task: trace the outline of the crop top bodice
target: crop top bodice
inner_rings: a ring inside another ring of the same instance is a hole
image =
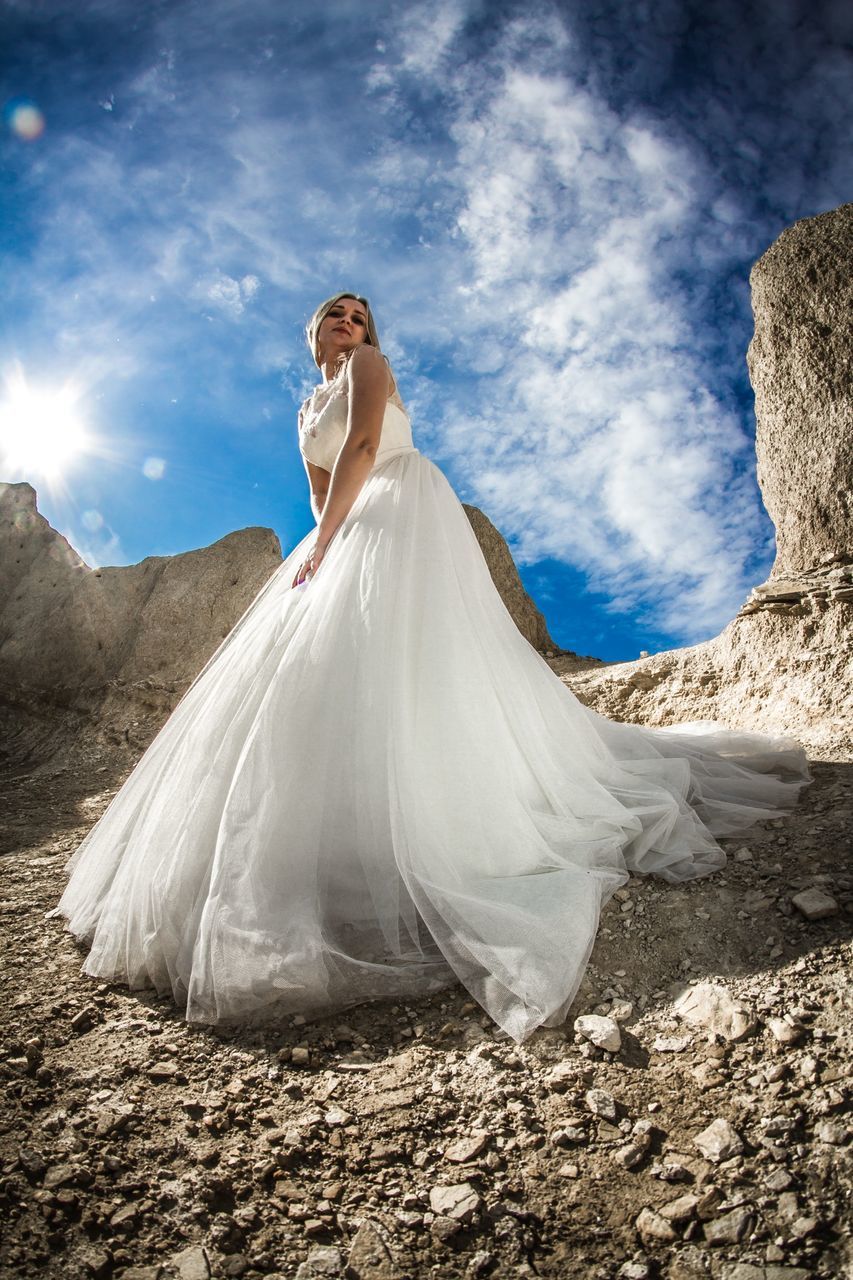
[[[346,435],[348,411],[347,385],[343,379],[336,379],[329,383],[320,385],[303,405],[299,442],[301,454],[311,463],[331,472]],[[407,414],[395,396],[386,403],[379,444],[372,470],[389,456],[413,446],[411,425]]]

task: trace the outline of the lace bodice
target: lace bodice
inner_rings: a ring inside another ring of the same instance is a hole
[[[348,392],[345,374],[317,387],[301,407],[300,450],[309,462],[331,472],[346,435],[348,410]],[[395,389],[386,405],[379,445],[372,470],[390,455],[413,445],[410,421],[398,394]]]

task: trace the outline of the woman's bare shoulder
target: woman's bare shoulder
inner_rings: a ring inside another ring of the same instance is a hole
[[[365,385],[369,384],[378,385],[383,378],[388,382],[394,382],[387,357],[373,346],[363,342],[351,354],[348,361],[348,378],[351,385],[356,384]]]

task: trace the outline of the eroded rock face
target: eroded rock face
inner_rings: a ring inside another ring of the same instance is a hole
[[[776,527],[777,554],[770,581],[850,563],[853,508],[853,233],[853,203],[800,222],[785,230],[755,265],[750,276],[756,329],[747,356],[756,399],[758,477],[766,507]]]
[[[92,569],[37,510],[35,489],[24,483],[0,485],[0,714],[5,709],[4,737],[12,743],[6,750],[20,758],[54,751],[60,731],[96,719],[107,737],[136,749],[143,746],[282,560],[280,542],[271,530],[254,527],[230,534],[209,547],[170,557],[150,557],[132,566]],[[478,508],[466,507],[494,580],[521,631],[534,647],[553,648],[543,617],[524,590],[504,539]],[[54,713],[65,718],[64,726],[58,725]]]
[[[751,271],[756,332],[749,353],[749,370],[756,392],[758,476],[765,504],[777,528],[778,553],[769,581],[755,589],[737,616],[716,639],[700,645],[662,653],[643,660],[564,676],[579,697],[613,719],[661,725],[690,720],[717,720],[735,727],[791,734],[813,748],[849,752],[853,717],[853,396],[853,203],[788,228]]]
[[[523,635],[536,649],[555,652],[558,648],[549,635],[544,617],[524,588],[506,542],[495,526],[481,510],[468,504],[462,504],[486,559],[493,580],[506,606]]]

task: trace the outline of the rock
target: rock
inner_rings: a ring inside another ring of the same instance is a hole
[[[723,1039],[736,1042],[745,1038],[755,1029],[755,1022],[750,1010],[732,996],[726,988],[712,983],[700,983],[685,990],[675,1001],[675,1011],[687,1022]]]
[[[653,1050],[660,1053],[678,1053],[682,1052],[690,1046],[692,1042],[692,1038],[689,1034],[681,1037],[659,1035],[654,1038],[652,1045]]]
[[[736,1244],[745,1238],[751,1231],[754,1221],[754,1216],[749,1208],[741,1207],[706,1223],[704,1227],[704,1236],[707,1243],[712,1246],[719,1246]]]
[[[791,897],[792,904],[809,922],[835,916],[839,910],[837,902],[829,895],[815,888],[810,888]]]
[[[549,1141],[552,1146],[563,1147],[585,1144],[588,1140],[588,1135],[583,1127],[571,1124],[561,1124],[550,1131]]]
[[[648,1280],[652,1273],[651,1272],[648,1264],[642,1262],[630,1261],[622,1264],[617,1274],[618,1280]]]
[[[853,471],[853,440],[848,426],[851,395],[850,358],[853,318],[853,285],[848,268],[851,254],[853,206],[845,205],[833,211],[803,220],[786,229],[752,269],[751,280],[756,328],[747,359],[756,399],[758,467],[764,502],[776,528],[776,556],[772,578],[794,577],[808,567],[829,561],[850,549],[845,535],[850,531],[851,511],[837,480]]]
[[[429,1195],[431,1210],[437,1215],[448,1217],[461,1222],[470,1221],[482,1203],[480,1195],[469,1182],[459,1184],[435,1186],[431,1189]]]
[[[574,1029],[577,1034],[589,1041],[596,1047],[613,1053],[618,1052],[621,1046],[621,1034],[618,1024],[612,1018],[600,1015],[590,1014],[578,1017],[574,1023]]]
[[[676,1225],[686,1222],[695,1216],[699,1202],[699,1197],[691,1194],[685,1194],[661,1206],[659,1210],[660,1215],[668,1221]]]
[[[489,1143],[489,1134],[480,1133],[471,1136],[458,1139],[447,1147],[444,1152],[444,1159],[454,1163],[464,1163],[474,1160],[485,1151]]]
[[[586,1105],[592,1113],[614,1123],[617,1118],[617,1103],[611,1094],[602,1089],[590,1089],[585,1095]]]
[[[98,1011],[90,1006],[78,1012],[71,1020],[71,1029],[76,1034],[82,1034],[92,1029],[98,1020]]]
[[[333,1246],[315,1245],[309,1249],[308,1257],[305,1262],[301,1264],[296,1274],[296,1280],[310,1280],[314,1277],[329,1276],[340,1276],[343,1272],[343,1257],[340,1249]]]
[[[638,1141],[633,1141],[613,1151],[613,1159],[627,1169],[633,1169],[641,1164],[647,1153],[649,1144],[648,1139],[645,1143]]]
[[[716,1163],[727,1160],[742,1153],[744,1149],[742,1140],[728,1121],[723,1118],[717,1118],[704,1130],[694,1138],[694,1142],[705,1158]]]
[[[753,267],[751,278],[755,331],[747,359],[755,393],[757,473],[764,503],[776,527],[776,558],[769,581],[755,588],[735,619],[713,641],[627,663],[568,671],[564,679],[586,704],[609,717],[659,726],[692,719],[720,721],[733,727],[789,734],[814,746],[848,749],[853,697],[849,663],[850,601],[853,596],[853,512],[849,500],[853,439],[853,380],[850,363],[853,346],[853,205],[849,204],[788,227]]]
[[[670,1222],[649,1207],[643,1208],[635,1221],[635,1227],[643,1243],[649,1247],[663,1243],[671,1243],[677,1239],[677,1234]]]
[[[203,1246],[196,1244],[188,1246],[171,1257],[168,1266],[176,1273],[180,1280],[209,1280],[211,1272],[208,1254]]]
[[[557,648],[548,633],[545,619],[524,588],[506,541],[485,514],[476,507],[463,503],[463,507],[485,558],[493,581],[505,605],[520,631],[534,648],[553,651]]]
[[[291,1051],[290,1060],[294,1066],[306,1066],[310,1064],[310,1050],[305,1046],[295,1046]]]
[[[347,1261],[346,1274],[350,1280],[399,1280],[400,1271],[378,1225],[368,1219],[361,1223],[351,1245]]]
[[[815,1128],[815,1136],[818,1141],[832,1145],[844,1145],[849,1141],[851,1131],[849,1126],[841,1121],[833,1120],[820,1122]]]
[[[29,1174],[34,1177],[40,1177],[45,1171],[47,1167],[46,1162],[40,1152],[35,1149],[30,1147],[23,1146],[18,1149],[18,1158],[23,1169]]]
[[[799,1267],[768,1265],[763,1266],[746,1263],[736,1263],[724,1269],[722,1273],[723,1280],[811,1280],[812,1272]]]
[[[54,1189],[74,1183],[77,1178],[79,1171],[77,1166],[68,1163],[50,1166],[45,1173],[43,1184],[45,1189]]]
[[[781,1017],[771,1017],[766,1020],[766,1025],[777,1042],[782,1044],[793,1045],[803,1038],[805,1030],[802,1026],[792,1023]]]
[[[177,1063],[171,1060],[165,1060],[154,1063],[147,1069],[146,1073],[149,1079],[154,1082],[163,1082],[175,1079],[180,1073],[180,1069]]]

